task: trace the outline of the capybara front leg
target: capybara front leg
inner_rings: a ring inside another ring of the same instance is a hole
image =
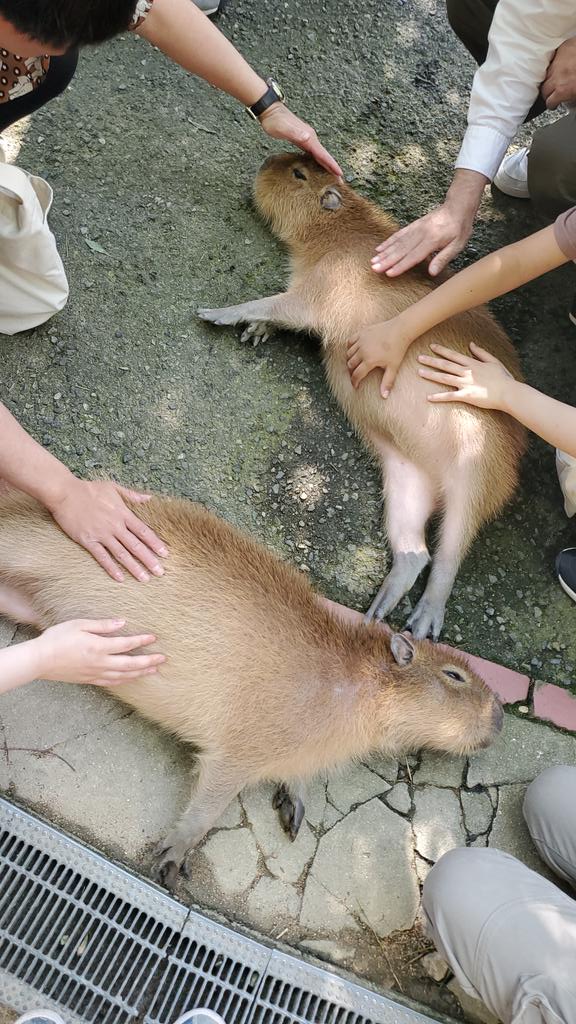
[[[212,827],[234,797],[240,792],[246,781],[239,771],[234,771],[229,764],[212,762],[200,764],[197,784],[189,804],[174,827],[156,849],[156,860],[152,873],[153,878],[168,889],[174,889],[181,868],[189,851],[193,849]]]
[[[281,783],[273,795],[273,806],[278,812],[282,827],[293,842],[296,838],[303,820],[305,811],[304,802],[306,791],[305,786],[300,783]]]
[[[256,344],[259,340],[265,340],[278,328],[300,331],[312,329],[311,317],[304,302],[296,293],[289,291],[233,306],[212,309],[204,308],[198,309],[198,316],[217,325],[235,325],[244,323],[248,325],[241,336],[242,342],[252,338]]]
[[[372,441],[380,457],[384,484],[386,531],[393,555],[392,567],[365,616],[365,623],[374,620],[380,621],[388,615],[410,589],[429,560],[425,534],[426,524],[433,512],[437,501],[435,485],[429,476],[419,467],[400,454],[389,442],[373,437]]]
[[[0,614],[16,622],[23,624],[28,624],[36,626],[40,625],[41,617],[24,591],[13,585],[0,582]]]

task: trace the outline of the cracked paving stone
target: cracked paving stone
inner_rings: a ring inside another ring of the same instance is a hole
[[[529,867],[553,881],[557,881],[554,875],[540,859],[532,842],[522,811],[523,801],[527,786],[520,784],[500,787],[498,808],[490,835],[489,846],[510,854],[520,860]]]
[[[326,939],[314,939],[301,942],[300,945],[303,949],[320,958],[329,960],[331,962],[341,964],[352,961],[355,955],[355,949],[332,940]]]
[[[237,798],[231,802],[215,824],[216,829],[233,829],[239,827],[243,822],[243,817],[242,808],[239,799]]]
[[[414,784],[428,784],[438,787],[446,787],[457,788],[461,787],[466,761],[465,757],[459,757],[428,751],[424,751],[422,757],[421,764],[414,774]]]
[[[352,811],[320,839],[317,852],[306,882],[301,918],[302,926],[321,932],[340,930],[351,927],[354,917],[366,924],[380,937],[412,927],[418,909],[419,891],[414,865],[412,835],[409,823],[383,805],[381,801],[375,798]]]
[[[414,795],[415,810],[412,822],[416,841],[416,851],[428,860],[435,862],[448,850],[465,845],[466,837],[463,826],[461,808],[458,798],[451,790],[432,787],[427,787],[422,790],[415,790]]]
[[[328,797],[331,803],[343,813],[348,813],[353,806],[367,801],[388,791],[390,786],[380,775],[360,764],[352,764],[344,768],[336,774],[330,777],[328,783]]]
[[[250,914],[251,923],[268,931],[277,930],[278,926],[295,920],[299,916],[302,900],[301,894],[291,885],[279,879],[270,878],[266,876],[259,879],[257,883],[249,893],[247,899],[247,908]]]
[[[412,800],[409,789],[408,784],[404,782],[395,784],[385,796],[386,803],[393,809],[402,813],[409,813],[412,806]]]
[[[362,763],[369,769],[375,772],[384,779],[392,784],[397,781],[399,764],[397,760],[381,753],[375,752],[364,758]]]
[[[494,813],[492,801],[488,793],[483,792],[477,793],[461,790],[461,799],[465,823],[468,832],[472,835],[477,836],[487,831],[490,827]]]
[[[262,785],[256,788],[242,792],[241,801],[252,828],[254,836],[264,858],[268,869],[272,875],[288,883],[298,881],[314,854],[316,847],[316,840],[305,819],[293,843],[283,831],[277,811],[272,806],[273,786]]]
[[[466,783],[470,789],[477,784],[494,785],[532,781],[543,769],[551,765],[576,763],[576,737],[556,732],[547,725],[516,718],[506,713],[503,730],[495,743],[485,750],[471,756]]]
[[[258,873],[258,850],[254,838],[248,828],[231,831],[219,831],[209,837],[202,847],[202,853],[209,863],[215,883],[224,894],[237,895],[244,893],[254,882]]]
[[[308,823],[315,827],[319,827],[324,823],[327,806],[326,791],[326,776],[317,776],[307,786],[305,804],[305,818]]]

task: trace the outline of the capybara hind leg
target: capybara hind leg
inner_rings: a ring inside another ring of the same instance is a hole
[[[440,527],[437,547],[433,557],[431,570],[425,591],[409,619],[406,626],[417,639],[423,639],[430,635],[434,640],[438,639],[443,626],[446,604],[461,562],[480,525],[478,515],[471,498],[478,493],[470,474],[455,466],[453,478],[445,489],[445,510]]]
[[[410,589],[429,560],[425,536],[425,527],[435,508],[437,499],[436,488],[431,478],[419,467],[400,454],[392,445],[374,437],[373,442],[381,458],[386,510],[386,531],[393,555],[392,567],[365,616],[365,621],[381,620],[387,616]]]
[[[280,821],[284,830],[293,842],[296,838],[303,820],[305,811],[304,802],[306,790],[303,784],[283,783],[277,787],[272,801],[274,809],[278,811]]]
[[[16,622],[28,624],[36,626],[40,624],[40,616],[30,600],[23,591],[14,586],[0,582],[0,614]]]
[[[197,784],[189,804],[174,827],[156,849],[156,860],[151,876],[170,890],[174,888],[181,868],[189,851],[193,849],[212,827],[234,797],[240,792],[246,781],[238,770],[234,771],[228,763],[212,761],[200,764]]]

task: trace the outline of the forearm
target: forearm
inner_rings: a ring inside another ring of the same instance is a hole
[[[518,242],[490,254],[452,277],[400,315],[401,326],[408,339],[413,340],[443,321],[459,313],[473,308],[510,291],[568,261],[568,257],[562,251],[555,240],[554,227],[550,226]]]
[[[69,470],[30,436],[18,423],[5,406],[0,403],[0,477],[13,486],[29,494],[48,506],[59,498],[66,489],[70,480],[74,479]]]
[[[31,640],[0,650],[0,694],[9,691],[34,680],[41,674],[41,667],[37,656],[35,640]]]
[[[252,105],[267,91],[266,83],[250,66],[230,42],[190,0],[155,0],[150,12],[138,30],[140,34],[188,71],[201,77],[215,87],[228,93],[245,105]]]
[[[556,400],[523,383],[514,381],[507,387],[505,404],[502,409],[550,444],[576,458],[576,408]]]

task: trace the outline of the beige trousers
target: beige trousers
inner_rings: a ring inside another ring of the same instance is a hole
[[[423,906],[434,942],[466,992],[482,1000],[504,1024],[576,1024],[576,902],[562,890],[509,855],[493,849],[473,848],[452,850],[440,859],[424,883]],[[540,856],[559,877],[576,889],[576,767],[560,766],[547,769],[529,786],[524,803],[524,817]]]

